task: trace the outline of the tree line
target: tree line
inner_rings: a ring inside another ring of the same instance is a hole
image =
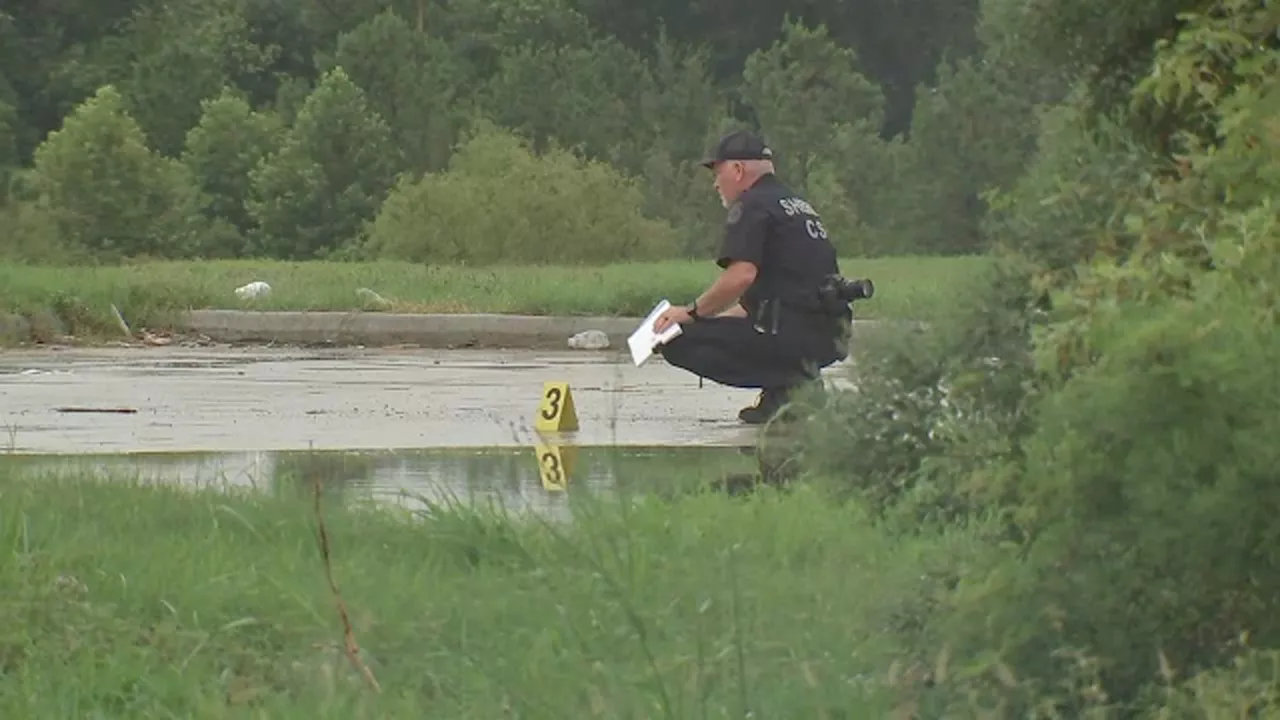
[[[116,259],[130,257],[398,258],[438,262],[581,260],[701,256],[714,244],[723,213],[697,160],[723,131],[743,127],[761,130],[777,150],[786,179],[810,196],[847,254],[966,253],[986,247],[980,229],[986,189],[1010,184],[1035,143],[1034,107],[1061,88],[999,53],[1001,29],[984,28],[977,1],[816,0],[788,6],[713,0],[635,5],[609,0],[377,0],[77,0],[33,3],[0,13],[0,151],[7,255],[38,259]]]

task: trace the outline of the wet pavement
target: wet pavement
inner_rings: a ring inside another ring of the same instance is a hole
[[[559,438],[563,443],[584,446],[744,446],[753,443],[757,431],[736,421],[737,410],[753,401],[755,391],[719,387],[655,359],[639,369],[622,352],[350,349],[314,350],[247,348],[186,349],[162,348],[27,350],[0,351],[0,452],[55,454],[120,453],[147,451],[211,451],[248,453],[273,450],[532,447],[538,440],[533,428],[545,381],[567,381],[573,396],[580,428]]]
[[[327,495],[338,495],[348,502],[366,500],[422,510],[441,505],[483,506],[509,512],[567,519],[570,515],[570,496],[616,497],[630,489],[642,493],[671,492],[712,483],[729,475],[756,472],[757,464],[753,448],[711,447],[617,447],[558,447],[562,464],[554,468],[545,461],[545,447],[471,448],[401,451],[320,451],[205,453],[145,453],[112,455],[32,456],[0,454],[0,470],[43,478],[61,476],[224,490],[235,488],[279,496],[312,497],[317,482]]]

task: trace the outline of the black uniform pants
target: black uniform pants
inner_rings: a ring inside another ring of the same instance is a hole
[[[814,346],[813,342],[802,342],[756,330],[754,320],[742,317],[713,317],[682,325],[682,334],[657,348],[667,363],[723,385],[740,388],[787,388],[818,377],[818,370],[839,359],[826,352],[826,357],[807,355],[802,348]]]

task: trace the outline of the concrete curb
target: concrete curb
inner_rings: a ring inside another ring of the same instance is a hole
[[[363,312],[195,310],[180,316],[174,329],[181,332],[201,334],[215,341],[235,343],[245,342],[308,345],[368,346],[411,345],[434,348],[482,347],[493,348],[568,349],[568,339],[574,334],[587,330],[600,330],[609,337],[612,349],[625,348],[627,338],[644,318],[637,317],[564,317],[494,314],[409,314]],[[854,326],[866,329],[875,322],[861,321]]]
[[[383,346],[408,344],[436,348],[479,347],[502,348],[545,348],[568,349],[568,337],[585,330],[596,329],[606,333],[614,347],[625,346],[625,340],[642,318],[598,317],[560,317],[492,314],[407,314],[376,312],[196,310],[185,313],[175,329],[203,335],[220,342],[273,342],[286,344]]]

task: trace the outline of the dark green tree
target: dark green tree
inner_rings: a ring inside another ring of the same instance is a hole
[[[269,112],[254,112],[240,94],[226,87],[217,97],[202,102],[202,114],[198,124],[188,132],[181,160],[189,170],[194,180],[209,199],[206,212],[210,219],[226,222],[235,232],[234,247],[225,248],[222,254],[239,255],[251,250],[246,243],[257,227],[247,208],[252,189],[251,175],[261,162],[280,147],[285,129],[278,117]]]
[[[258,226],[258,247],[268,256],[290,259],[310,259],[328,257],[357,239],[364,223],[372,218],[395,179],[395,173],[402,160],[391,139],[391,133],[385,121],[370,108],[363,92],[340,67],[326,73],[300,110],[295,122],[284,137],[279,150],[265,158],[251,174],[253,193],[248,205],[249,213]]]
[[[439,169],[447,164],[460,123],[466,117],[467,87],[474,83],[473,73],[439,37],[415,29],[395,12],[386,11],[339,36],[332,58],[321,62],[324,71],[339,66],[362,89],[370,105],[389,125],[392,139],[403,155],[406,169],[419,173]]]
[[[30,191],[36,196],[36,207],[58,234],[52,241],[60,242],[73,251],[107,261],[139,256],[182,257],[203,241],[198,194],[184,165],[150,151],[140,128],[127,113],[123,96],[112,86],[104,86],[69,115],[62,128],[50,134],[36,152],[34,167],[29,179]]]

